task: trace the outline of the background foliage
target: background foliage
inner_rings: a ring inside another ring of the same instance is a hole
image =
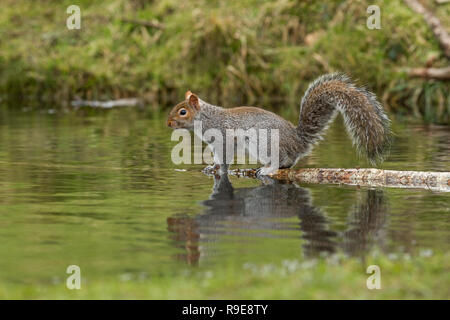
[[[0,16],[0,93],[4,100],[15,101],[22,99],[67,102],[74,99],[108,99],[136,96],[165,105],[181,99],[185,91],[190,89],[212,102],[232,106],[237,104],[288,105],[292,113],[297,112],[298,103],[308,83],[323,73],[338,71],[347,73],[377,93],[391,113],[438,123],[448,123],[450,118],[449,83],[408,78],[401,70],[406,67],[423,67],[432,59],[436,68],[449,65],[430,30],[421,17],[413,12],[401,1],[311,1],[289,0],[263,1],[166,0],[156,1],[133,0],[93,1],[26,1],[4,0]],[[81,30],[67,30],[66,25],[66,7],[75,3],[81,7]],[[370,30],[366,27],[367,7],[373,3],[381,7],[381,30]],[[426,5],[448,26],[450,21],[450,4],[437,5],[434,1],[425,1]],[[142,22],[155,22],[157,27],[147,25]]]

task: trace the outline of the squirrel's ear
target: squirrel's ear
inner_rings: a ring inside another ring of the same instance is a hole
[[[200,107],[199,108],[199,103],[197,95],[193,94],[191,91],[187,91],[185,95],[186,99],[187,100],[188,100],[189,105],[194,108],[198,110]]]

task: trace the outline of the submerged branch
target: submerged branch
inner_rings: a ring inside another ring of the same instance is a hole
[[[280,169],[269,176],[272,178],[278,180],[303,183],[326,184],[342,184],[375,187],[416,188],[423,188],[437,191],[450,192],[450,172],[433,172],[411,171],[402,171],[375,169],[353,169],[331,168],[306,168],[302,169]],[[230,175],[256,178],[256,169],[236,169],[228,171]]]
[[[107,101],[85,100],[76,100],[71,102],[71,106],[74,107],[85,107],[102,108],[107,109],[115,107],[120,107],[135,106],[139,104],[140,100],[136,98],[127,98],[125,99],[111,100]]]

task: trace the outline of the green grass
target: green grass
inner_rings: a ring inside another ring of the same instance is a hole
[[[74,1],[24,1],[7,0],[0,13],[0,97],[16,105],[19,99],[30,101],[56,101],[63,104],[73,99],[106,99],[136,96],[164,105],[181,99],[189,88],[211,102],[232,106],[243,103],[265,105],[278,104],[281,100],[295,114],[300,99],[308,83],[324,72],[345,71],[377,93],[391,113],[404,117],[413,117],[429,122],[448,123],[450,118],[450,95],[447,83],[408,78],[400,71],[404,67],[423,67],[430,56],[437,56],[434,67],[442,67],[448,64],[431,32],[420,16],[414,13],[399,0],[355,1],[308,1],[288,0],[266,1],[241,1],[233,0],[225,2],[201,0],[124,1],[76,1],[81,9],[81,30],[67,30],[66,25],[66,9]],[[372,3],[381,7],[381,30],[366,29],[367,8]],[[449,23],[450,7],[429,1],[427,5],[435,12],[445,26]],[[124,21],[124,19],[158,21],[164,25],[163,30]]]
[[[136,274],[125,274],[118,278],[92,279],[83,279],[81,290],[68,290],[63,282],[45,285],[0,285],[0,298],[17,299],[447,299],[450,295],[450,277],[448,273],[450,262],[450,254],[423,254],[412,258],[408,255],[403,255],[386,257],[374,254],[363,262],[354,258],[337,257],[323,258],[301,263],[295,260],[285,260],[278,263],[261,265],[253,264],[218,266],[210,268],[190,268],[174,274],[167,273],[153,277],[142,278]],[[369,290],[366,285],[367,279],[370,275],[365,273],[368,265],[378,265],[381,270],[381,289]]]

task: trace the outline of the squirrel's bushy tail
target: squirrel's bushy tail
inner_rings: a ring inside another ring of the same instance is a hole
[[[342,74],[328,74],[320,77],[311,84],[307,90],[301,102],[299,123],[297,129],[308,149],[316,142],[320,139],[322,134],[338,111],[342,113],[347,130],[352,138],[354,144],[360,151],[364,150],[368,158],[372,163],[382,159],[390,144],[390,122],[381,105],[377,100],[375,95],[363,88],[354,86],[348,77]]]

